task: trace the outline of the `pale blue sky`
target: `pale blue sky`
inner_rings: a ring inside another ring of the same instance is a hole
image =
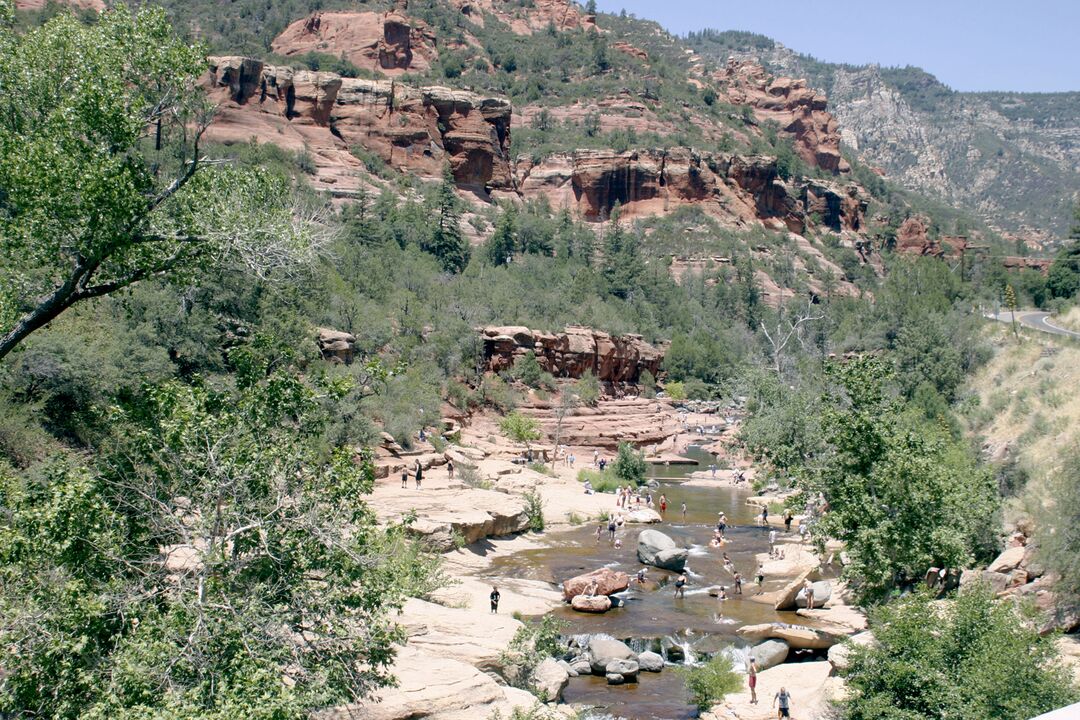
[[[705,28],[748,30],[768,35],[789,47],[827,61],[922,67],[956,90],[1080,91],[1080,0],[633,0],[597,0],[599,10],[618,13],[623,8],[639,17],[655,20],[677,35]]]

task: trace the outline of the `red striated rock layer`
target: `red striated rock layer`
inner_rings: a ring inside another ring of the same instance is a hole
[[[585,327],[571,326],[564,333],[548,334],[518,326],[486,327],[482,331],[487,369],[494,372],[508,370],[529,351],[533,352],[542,368],[556,377],[579,378],[591,371],[601,382],[624,383],[636,383],[645,369],[655,377],[658,373],[663,360],[662,351],[643,340],[640,335],[614,336]]]
[[[714,79],[732,104],[751,106],[758,120],[777,122],[782,130],[793,137],[795,149],[807,163],[835,173],[849,172],[850,168],[840,154],[840,135],[837,120],[826,110],[827,102],[826,97],[809,88],[805,80],[782,77],[773,79],[758,63],[731,59],[725,68],[715,73]]]
[[[100,12],[106,9],[106,5],[104,0],[58,0],[58,4],[68,6],[78,10],[92,10]],[[48,4],[48,0],[15,0],[15,10],[41,10]]]
[[[483,25],[483,12],[490,13],[508,26],[512,32],[521,35],[530,35],[537,32],[542,32],[553,26],[560,31],[581,29],[592,30],[596,29],[594,16],[584,14],[576,3],[566,0],[534,0],[525,7],[518,3],[513,3],[508,0],[451,0],[453,4],[468,18],[476,24]]]
[[[779,176],[774,157],[702,154],[685,148],[623,152],[588,150],[554,155],[536,164],[524,159],[516,167],[517,187],[525,197],[544,196],[554,208],[568,208],[591,220],[606,219],[617,201],[627,216],[657,214],[681,205],[697,204],[719,216],[731,216],[749,222],[760,218],[796,232],[804,232],[808,216],[818,214],[823,224],[837,231],[860,230],[868,201],[857,185],[810,179],[784,181]]]
[[[207,139],[227,142],[268,141],[287,149],[310,152],[317,168],[314,185],[346,196],[358,186],[356,172],[363,164],[348,151],[359,146],[375,154],[390,166],[428,177],[439,177],[444,162],[449,162],[459,185],[480,189],[511,187],[509,156],[511,106],[507,100],[439,87],[414,88],[387,81],[343,78],[333,73],[291,70],[240,57],[210,58],[210,71],[205,79],[211,98],[219,104],[219,112],[207,132]]]
[[[271,47],[273,52],[287,56],[303,55],[312,52],[323,53],[344,57],[358,67],[395,75],[410,71],[425,71],[438,59],[435,33],[423,23],[395,11],[385,13],[367,12],[317,12],[308,17],[294,22],[273,40]]]

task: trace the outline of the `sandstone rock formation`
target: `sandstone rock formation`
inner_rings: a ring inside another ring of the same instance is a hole
[[[920,216],[913,216],[905,219],[896,232],[895,249],[900,253],[937,257],[943,257],[947,255],[958,255],[967,249],[966,239],[961,237],[943,236],[935,240],[930,239],[929,234],[928,220]]]
[[[622,442],[627,442],[637,447],[669,447],[673,436],[678,430],[676,419],[660,401],[635,398],[631,399],[602,399],[596,408],[584,406],[576,408],[572,414],[564,417],[558,432],[561,443],[571,446],[615,449]],[[554,441],[558,421],[552,408],[546,405],[542,407],[535,405],[525,411],[537,420],[546,437]]]
[[[571,601],[571,608],[577,612],[597,614],[601,614],[606,612],[612,608],[612,600],[606,595],[576,595]]]
[[[799,233],[805,231],[808,216],[817,213],[825,226],[837,231],[861,229],[868,199],[856,184],[806,179],[783,181],[773,157],[723,154],[705,154],[686,148],[622,151],[588,150],[554,154],[535,164],[529,159],[518,159],[515,182],[525,198],[544,197],[553,208],[566,208],[590,220],[606,220],[618,201],[625,217],[664,213],[681,205],[698,205],[715,216],[749,222],[764,220]]]
[[[78,10],[91,10],[100,12],[106,9],[106,5],[104,0],[58,0],[57,4],[61,5],[65,5]],[[15,0],[15,10],[40,10],[44,9],[50,0]]]
[[[310,153],[316,167],[313,185],[345,197],[356,191],[363,164],[349,149],[361,147],[391,166],[431,178],[440,177],[444,161],[450,163],[457,184],[480,190],[511,187],[509,156],[511,106],[507,100],[437,86],[416,88],[392,82],[347,78],[331,73],[296,70],[242,57],[213,57],[204,82],[219,110],[205,137],[228,144],[254,140],[273,143],[291,151]]]
[[[318,328],[316,341],[323,359],[333,363],[351,364],[354,358],[356,337],[349,333],[326,328]],[[389,439],[393,443],[393,438]]]
[[[549,334],[518,326],[483,328],[482,334],[486,364],[489,371],[498,372],[511,369],[516,361],[530,351],[534,353],[541,367],[556,377],[579,378],[591,371],[601,382],[636,383],[645,369],[655,376],[659,373],[663,358],[661,351],[643,340],[640,335],[614,336],[585,327],[573,326],[558,334]]]
[[[726,66],[715,74],[713,79],[718,83],[730,102],[737,105],[750,105],[759,120],[777,122],[782,130],[792,136],[796,152],[809,164],[836,173],[848,172],[850,167],[840,154],[840,128],[836,120],[826,109],[827,101],[824,95],[808,87],[805,80],[771,76],[759,63],[731,58]]]
[[[505,0],[450,0],[472,23],[483,26],[483,12],[491,13],[510,28],[515,34],[528,35],[547,30],[552,27],[559,31],[582,29],[595,30],[595,17],[582,12],[579,5],[569,0],[532,0],[528,4],[522,3],[514,7]]]
[[[563,594],[564,600],[569,601],[582,594],[596,583],[592,594],[599,596],[608,596],[627,589],[629,585],[629,578],[626,573],[605,568],[600,569],[566,580],[563,584]]]
[[[435,33],[421,21],[409,18],[395,10],[386,13],[368,12],[318,12],[292,23],[271,42],[271,50],[279,55],[294,56],[315,52],[343,57],[358,67],[393,75],[409,71],[426,71],[438,57]]]

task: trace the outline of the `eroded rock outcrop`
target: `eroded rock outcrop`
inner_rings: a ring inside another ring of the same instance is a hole
[[[791,135],[796,152],[809,164],[836,173],[846,173],[851,169],[840,153],[840,130],[837,120],[827,110],[827,97],[808,87],[806,80],[771,76],[760,64],[750,61],[731,59],[726,67],[716,73],[713,79],[718,83],[730,102],[737,105],[750,105],[759,120],[776,122],[783,131]]]
[[[316,341],[323,359],[333,363],[351,364],[354,358],[356,337],[349,333],[326,328],[318,328]]]
[[[513,33],[520,35],[529,35],[553,28],[558,31],[581,29],[596,30],[595,17],[582,12],[578,4],[567,0],[532,0],[528,3],[511,3],[506,0],[450,0],[473,24],[484,25],[483,12],[491,13],[508,26]]]
[[[511,104],[506,100],[437,86],[415,88],[388,81],[345,78],[333,73],[306,71],[271,65],[250,58],[232,56],[210,58],[210,69],[204,80],[212,100],[219,104],[219,111],[207,132],[207,138],[226,143],[257,141],[270,142],[289,150],[310,153],[316,167],[313,184],[346,195],[358,186],[356,174],[364,164],[349,151],[359,146],[391,166],[428,177],[440,177],[444,161],[450,163],[457,184],[482,189],[510,188],[511,184],[509,157]]]
[[[516,167],[516,185],[525,197],[544,197],[554,208],[567,208],[590,220],[605,220],[618,202],[625,217],[664,213],[682,205],[699,205],[709,213],[747,223],[759,220],[800,233],[805,231],[809,216],[816,215],[823,224],[838,232],[860,230],[869,200],[856,184],[809,179],[783,180],[774,157],[700,153],[684,147],[621,152],[609,150],[586,150],[555,154],[535,164],[529,159],[520,159]]]
[[[601,569],[566,580],[563,584],[563,597],[567,602],[591,590],[590,594],[594,596],[608,596],[626,590],[629,585],[629,578],[626,573],[605,568]]]
[[[579,378],[591,371],[601,382],[624,383],[636,383],[645,369],[656,376],[664,359],[662,351],[647,342],[639,335],[614,336],[585,327],[571,326],[561,333],[549,334],[518,326],[485,327],[482,332],[487,370],[498,372],[511,369],[515,362],[531,351],[543,369],[556,377]]]
[[[378,71],[388,75],[395,75],[410,71],[425,71],[438,59],[435,34],[426,24],[396,11],[384,12],[318,12],[292,23],[272,41],[271,51],[284,56],[297,56],[309,53],[323,53],[345,58],[358,67]]]

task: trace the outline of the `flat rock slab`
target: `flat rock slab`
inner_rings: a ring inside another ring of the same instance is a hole
[[[429,654],[458,660],[480,669],[503,673],[502,654],[522,624],[508,614],[496,614],[446,607],[414,598],[407,601],[396,621],[405,629],[408,636],[408,646]]]
[[[593,587],[593,594],[607,596],[627,589],[629,585],[629,578],[626,573],[608,568],[599,569],[567,580],[563,583],[563,599],[569,601]]]

